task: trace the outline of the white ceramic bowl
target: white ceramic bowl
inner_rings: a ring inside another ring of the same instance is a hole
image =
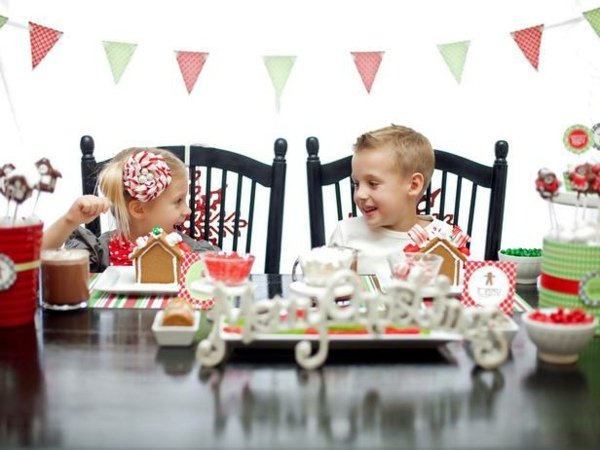
[[[192,326],[166,326],[162,325],[164,311],[160,310],[156,315],[152,325],[152,330],[157,341],[160,346],[188,346],[192,344],[200,324],[200,311],[194,311],[194,321]]]
[[[498,255],[500,261],[508,261],[516,263],[516,282],[519,284],[535,284],[539,275],[540,275],[542,258],[541,256],[515,256],[499,252]]]
[[[532,311],[522,315],[522,321],[525,327],[526,332],[533,343],[537,346],[539,358],[544,361],[557,364],[570,364],[576,362],[578,358],[578,354],[590,341],[594,337],[595,331],[598,325],[598,320],[594,317],[592,322],[583,324],[560,324],[543,322],[531,319]],[[537,311],[549,314],[557,310],[556,308],[542,308]]]

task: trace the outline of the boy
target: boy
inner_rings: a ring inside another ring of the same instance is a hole
[[[352,161],[352,178],[354,186],[354,201],[363,215],[339,221],[330,239],[329,245],[339,245],[358,249],[358,264],[357,271],[362,274],[377,274],[380,280],[390,280],[390,270],[386,258],[387,254],[402,251],[407,244],[412,243],[408,231],[418,224],[428,232],[437,231],[451,232],[453,227],[430,216],[418,215],[416,208],[432,177],[435,163],[434,151],[428,139],[421,134],[407,127],[393,125],[366,133],[358,137],[355,143]]]

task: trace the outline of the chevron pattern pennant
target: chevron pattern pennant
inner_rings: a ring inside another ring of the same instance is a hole
[[[290,74],[295,62],[296,56],[263,56],[263,58],[266,68],[275,90],[277,111],[280,109],[280,99]]]
[[[62,32],[31,22],[29,22],[30,42],[31,47],[32,69],[33,71],[37,66],[47,54],[55,45],[62,36]]]
[[[1,15],[0,16],[0,29],[5,25],[8,19],[9,18]]]
[[[202,52],[176,51],[176,57],[188,94],[191,94],[196,82],[209,54]]]
[[[544,24],[512,32],[511,35],[524,55],[533,67],[538,70],[540,48],[542,35],[544,27]]]
[[[451,43],[441,44],[437,45],[440,52],[456,81],[460,84],[461,82],[463,70],[470,44],[470,41],[463,41]]]
[[[383,58],[385,52],[381,51],[372,51],[370,52],[351,52],[353,59],[367,92],[369,94]]]
[[[103,41],[103,43],[110,66],[115,84],[118,84],[134,53],[137,47],[137,44],[109,41]]]

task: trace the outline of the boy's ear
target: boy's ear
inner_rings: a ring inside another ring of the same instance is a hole
[[[417,196],[421,193],[424,188],[424,177],[422,173],[416,172],[412,174],[410,180],[409,191],[409,195]]]
[[[128,207],[128,212],[130,216],[136,219],[142,219],[146,211],[145,208],[145,204],[142,202],[138,200],[132,199],[128,204],[127,209]]]

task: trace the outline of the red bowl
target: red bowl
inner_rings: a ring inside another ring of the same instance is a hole
[[[222,282],[228,285],[238,285],[244,283],[248,277],[255,259],[254,255],[248,254],[239,254],[236,252],[226,253],[228,252],[208,252],[203,254],[202,258],[209,276],[213,280]]]

